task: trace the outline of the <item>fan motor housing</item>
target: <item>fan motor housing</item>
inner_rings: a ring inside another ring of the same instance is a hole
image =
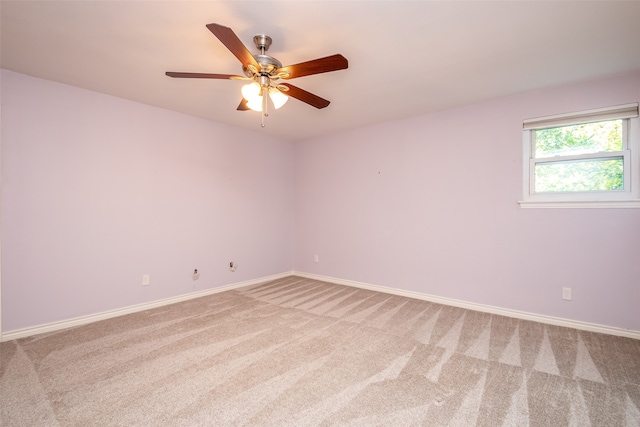
[[[272,39],[268,36],[263,34],[259,34],[254,36],[253,40],[256,47],[260,52],[260,54],[252,55],[261,68],[260,74],[272,74],[276,70],[282,67],[282,63],[276,59],[264,53],[268,50],[272,43]]]
[[[268,74],[270,74],[274,71],[282,67],[282,63],[276,59],[270,56],[261,54],[259,55],[253,55],[257,63],[260,64],[262,71]]]

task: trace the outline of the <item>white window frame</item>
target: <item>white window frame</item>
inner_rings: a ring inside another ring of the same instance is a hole
[[[640,120],[638,116],[638,103],[616,106],[565,114],[528,119],[523,121],[523,137],[522,141],[523,155],[523,200],[518,202],[522,208],[640,208]],[[557,192],[535,193],[535,165],[543,163],[560,163],[574,160],[595,159],[604,159],[608,157],[622,158],[624,171],[624,190]],[[534,158],[535,142],[535,131],[541,129],[595,122],[616,119],[623,119],[623,150],[618,152],[608,152],[563,156],[559,159],[549,158]]]

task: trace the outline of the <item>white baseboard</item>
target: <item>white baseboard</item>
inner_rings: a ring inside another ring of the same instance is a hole
[[[7,341],[59,330],[91,323],[128,314],[142,311],[201,297],[243,287],[279,279],[293,275],[293,271],[289,271],[283,273],[231,284],[177,296],[160,300],[154,301],[89,315],[22,329],[2,333],[0,337],[0,341]]]
[[[7,332],[0,335],[0,341],[7,341],[91,323],[107,319],[201,297],[283,278],[291,275],[365,289],[422,300],[483,312],[521,319],[593,332],[625,337],[640,340],[640,331],[626,329],[561,318],[508,309],[437,296],[411,291],[337,278],[295,271],[289,271],[283,273],[231,284],[150,302],[94,314]]]
[[[343,279],[295,271],[294,275],[301,277],[370,290],[417,299],[483,312],[514,318],[587,331],[612,335],[631,338],[640,340],[640,331],[626,329],[568,319],[549,316],[486,305],[410,291]]]

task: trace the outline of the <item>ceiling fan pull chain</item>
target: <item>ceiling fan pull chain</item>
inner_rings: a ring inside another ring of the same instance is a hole
[[[265,127],[264,122],[264,118],[269,116],[268,111],[268,98],[269,94],[268,92],[268,88],[265,84],[262,87],[262,104],[263,102],[262,108],[263,114],[262,123],[261,127]]]
[[[261,127],[264,128],[265,126],[265,119],[268,115],[267,106],[267,97],[268,93],[266,88],[263,84],[262,89],[262,106],[261,123]]]

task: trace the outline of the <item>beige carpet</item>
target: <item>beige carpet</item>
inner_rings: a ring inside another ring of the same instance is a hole
[[[574,330],[460,309],[381,293],[294,277],[290,277],[260,285],[222,293],[71,329],[7,342],[1,344],[0,384],[1,426],[419,426],[640,426],[640,341]]]

